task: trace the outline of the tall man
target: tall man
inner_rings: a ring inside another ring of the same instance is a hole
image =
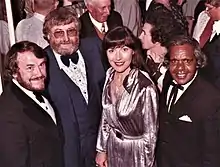
[[[58,3],[58,1],[56,0],[33,0],[33,4],[34,8],[33,7],[34,13],[35,14],[31,17],[26,19],[21,20],[18,24],[16,28],[16,37],[17,41],[21,41],[26,40],[33,42],[44,48],[47,46],[48,46],[48,42],[43,38],[43,32],[42,32],[44,20],[46,15],[52,10],[53,10],[57,7]]]
[[[39,93],[44,90],[45,86],[46,72],[46,54],[40,47],[33,43],[29,42],[21,42],[12,46],[7,55],[8,59],[5,73],[5,77],[9,80],[7,85],[3,93],[0,97],[0,129],[1,133],[0,142],[0,163],[2,167],[43,167],[63,167],[62,148],[61,138],[59,130],[60,125],[59,120],[50,104],[46,98]]]
[[[220,127],[220,92],[200,76],[200,69],[206,64],[206,57],[201,51],[199,45],[189,37],[179,36],[171,42],[169,49],[169,72],[165,77],[161,100],[159,117],[160,125],[157,152],[157,159],[158,167],[220,167],[220,161],[219,156],[220,154],[220,137],[219,133]]]
[[[52,100],[61,117],[65,139],[64,151],[65,157],[65,162],[67,167],[91,167],[95,165],[95,153],[96,141],[100,119],[101,111],[101,102],[100,104],[101,92],[105,73],[101,62],[99,49],[94,45],[94,41],[92,39],[79,41],[80,23],[76,15],[66,8],[61,7],[49,13],[46,17],[43,30],[45,35],[49,39],[50,46],[45,49],[49,57],[49,74],[50,78],[48,88]]]
[[[89,37],[98,37],[101,39],[103,39],[104,35],[104,33],[108,31],[108,29],[111,29],[117,26],[119,26],[123,24],[122,21],[122,19],[119,13],[115,11],[111,11],[111,0],[85,0],[85,3],[88,10],[80,17],[80,22],[81,20],[82,26],[80,35],[82,38]]]

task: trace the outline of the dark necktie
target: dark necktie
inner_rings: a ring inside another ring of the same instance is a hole
[[[44,103],[44,100],[41,93],[39,92],[35,92],[37,91],[33,92],[33,93],[38,101],[41,103]]]
[[[77,64],[79,59],[79,56],[77,52],[76,52],[71,55],[69,55],[61,56],[61,60],[65,66],[69,67],[70,63],[70,59],[74,64]]]
[[[171,85],[173,85],[173,87],[170,94],[168,102],[168,108],[170,105],[170,111],[173,106],[176,100],[177,95],[178,91],[178,89],[183,90],[184,89],[183,86],[176,84],[172,82]]]
[[[105,25],[106,24],[102,23],[101,32],[103,34],[105,34],[106,30],[105,32]]]

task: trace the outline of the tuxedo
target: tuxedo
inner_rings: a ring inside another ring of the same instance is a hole
[[[202,50],[206,54],[207,58],[207,66],[202,69],[202,75],[212,83],[219,89],[220,89],[220,35],[218,35],[216,34],[213,39],[209,42],[206,43]]]
[[[0,97],[0,129],[1,133],[0,142],[0,166],[5,167],[63,167],[63,161],[62,142],[60,122],[57,116],[57,126],[54,122],[48,113],[16,85],[11,82],[6,85],[3,93]]]
[[[105,75],[100,56],[100,52],[99,48],[94,45],[90,45],[91,43],[85,39],[81,41],[79,50],[82,55],[85,62],[87,79],[88,97],[88,105],[86,102],[80,90],[80,89],[58,65],[57,61],[51,47],[48,47],[45,49],[48,55],[48,74],[49,72],[48,90],[51,99],[55,107],[58,111],[60,115],[64,133],[65,141],[64,149],[65,161],[65,167],[90,167],[95,166],[96,142],[98,130],[101,114],[101,93],[104,81]]]
[[[91,20],[89,16],[89,12],[87,11],[80,17],[81,25],[81,30],[80,34],[81,38],[92,37],[99,37],[97,33],[96,29]],[[112,11],[109,16],[107,20],[107,23],[108,29],[112,29],[118,26],[122,26],[123,24],[123,22],[121,16],[118,12],[114,11]]]
[[[198,74],[189,86],[183,93],[168,113],[168,108],[166,104],[167,100],[167,94],[170,84],[172,80],[170,75],[167,73],[165,77],[164,84],[160,100],[159,123],[159,130],[158,143],[156,153],[157,166],[160,167],[220,167],[220,161],[219,157],[220,153],[220,137],[219,133],[220,127],[220,92]]]

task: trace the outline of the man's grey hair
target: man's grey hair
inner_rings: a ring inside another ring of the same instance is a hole
[[[100,0],[84,0],[86,7],[89,3],[89,5],[93,5],[95,3],[93,2],[98,2]]]
[[[194,55],[196,59],[197,64],[197,68],[203,68],[207,63],[207,59],[206,55],[202,52],[198,42],[194,39],[191,37],[184,35],[178,35],[180,36],[175,36],[169,43],[168,52],[170,48],[170,47],[174,46],[178,46],[186,44],[191,45],[194,49]],[[169,52],[168,54],[168,63],[169,61]]]

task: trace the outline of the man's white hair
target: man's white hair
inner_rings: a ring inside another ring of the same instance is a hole
[[[87,5],[90,4],[88,5],[93,5],[95,3],[93,2],[98,2],[98,0],[84,0],[86,6]]]

